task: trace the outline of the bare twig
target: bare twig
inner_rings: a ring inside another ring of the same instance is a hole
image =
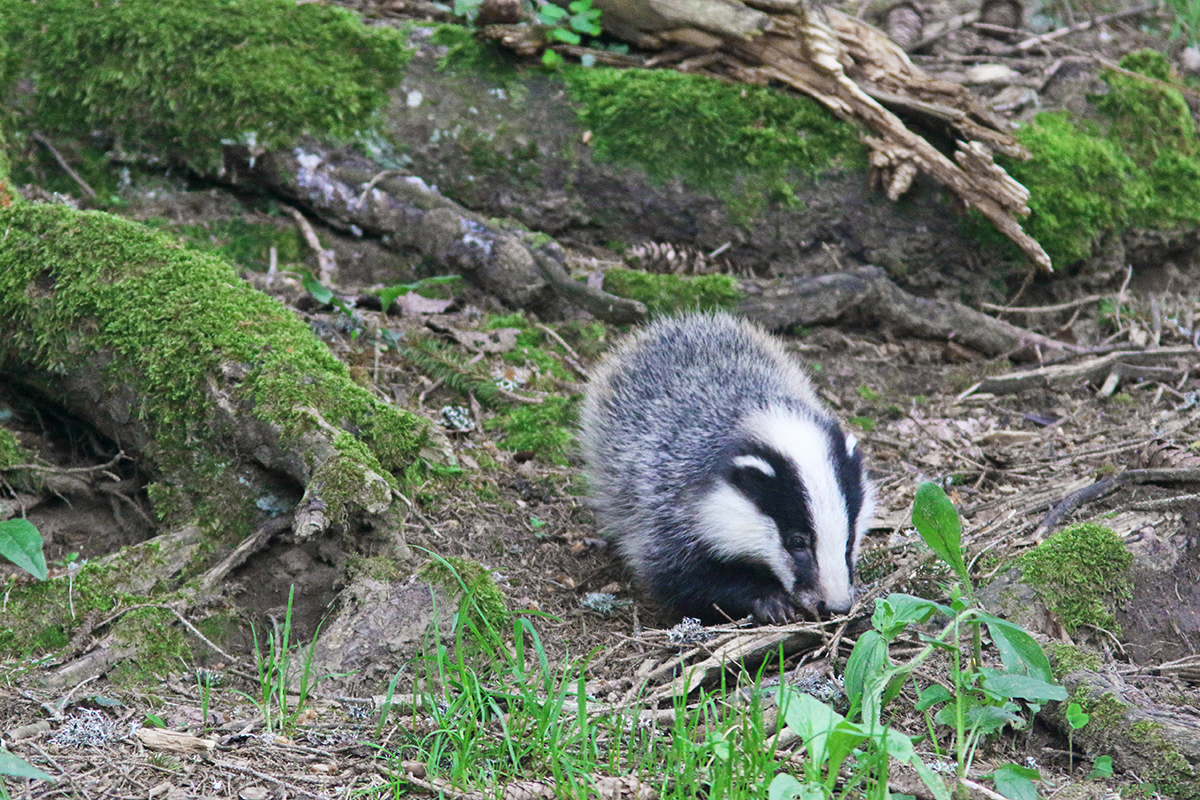
[[[332,273],[336,270],[336,263],[333,257],[332,251],[322,247],[319,239],[313,227],[299,210],[285,204],[280,204],[280,209],[293,217],[301,231],[306,242],[316,255],[318,260],[318,278],[323,285],[330,282]]]
[[[1033,534],[1035,541],[1040,541],[1048,531],[1055,527],[1068,515],[1083,505],[1108,495],[1127,485],[1157,482],[1200,482],[1200,468],[1183,468],[1181,469],[1150,469],[1128,470],[1108,479],[1092,484],[1069,495],[1059,502],[1043,519],[1038,525]]]
[[[40,143],[47,149],[63,169],[80,187],[89,199],[95,199],[97,194],[77,172],[69,165],[65,159],[54,146],[50,140],[36,130],[30,133],[31,138]]]

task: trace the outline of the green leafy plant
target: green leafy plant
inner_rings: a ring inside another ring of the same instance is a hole
[[[1194,45],[1200,42],[1200,3],[1195,0],[1166,0],[1166,5],[1174,15],[1170,37],[1174,40],[1183,35],[1188,45]]]
[[[961,522],[951,502],[939,485],[926,482],[917,489],[912,520],[922,538],[939,557],[952,568],[958,581],[950,590],[950,606],[903,594],[893,594],[877,602],[872,619],[872,630],[862,635],[852,652],[845,671],[845,686],[852,712],[860,715],[863,723],[879,726],[883,709],[910,680],[919,695],[915,709],[925,714],[935,746],[938,740],[936,725],[950,729],[958,776],[966,778],[982,739],[1007,727],[1022,728],[1044,702],[1067,700],[1067,691],[1053,682],[1049,661],[1033,637],[1017,625],[983,611],[973,603],[974,591],[962,553]],[[903,663],[892,663],[888,646],[912,625],[928,622],[937,614],[949,619],[937,636],[925,637],[926,645],[916,656]],[[1038,777],[1036,771],[1017,765],[1007,765],[993,772],[993,780],[1000,792],[1013,799],[1037,797],[1032,781]],[[923,687],[913,679],[917,667],[938,650],[948,655],[948,686],[938,682]],[[984,666],[981,633],[985,628],[999,656],[1001,668]]]
[[[438,276],[421,279],[414,282],[398,284],[384,289],[379,293],[383,310],[387,311],[398,298],[411,292],[420,292],[420,290],[428,287],[453,283],[461,280],[461,276],[455,275],[448,275],[444,276]]]
[[[582,41],[582,35],[597,36],[601,33],[600,17],[601,13],[600,9],[592,7],[592,0],[572,0],[566,9],[552,3],[544,3],[537,13],[536,18],[539,23],[550,27],[545,36],[549,41],[578,46]]]
[[[10,519],[0,523],[0,556],[4,557],[39,580],[45,580],[47,576],[47,567],[43,550],[44,543],[41,534],[33,524],[23,519]]]

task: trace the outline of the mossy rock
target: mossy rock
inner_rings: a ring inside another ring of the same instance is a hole
[[[1073,635],[1084,625],[1121,633],[1114,614],[1116,604],[1129,598],[1132,586],[1128,572],[1134,561],[1120,536],[1110,529],[1095,523],[1078,523],[1055,533],[1035,548],[1019,557],[1016,563],[1023,571],[1022,581],[1032,587],[1044,603],[1055,612],[1068,633]]]

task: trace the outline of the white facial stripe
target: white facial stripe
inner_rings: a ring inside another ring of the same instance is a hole
[[[742,455],[734,458],[733,463],[736,467],[745,468],[753,468],[763,473],[768,477],[775,477],[776,473],[772,466],[766,461],[759,457],[751,455]]]
[[[777,527],[772,519],[761,513],[755,505],[737,490],[727,484],[718,484],[718,488],[705,497],[700,504],[697,532],[701,540],[711,548],[716,556],[731,559],[746,559],[760,563],[770,569],[790,594],[794,586],[795,578],[791,558],[784,548]]]
[[[847,455],[853,456],[857,443],[857,438],[852,434],[847,434],[845,438],[846,440],[846,449]]]
[[[849,522],[843,494],[834,470],[829,438],[825,429],[813,420],[780,410],[766,410],[748,419],[748,430],[792,462],[807,493],[814,530],[818,588],[821,596],[831,610],[848,610],[853,600],[846,557]]]

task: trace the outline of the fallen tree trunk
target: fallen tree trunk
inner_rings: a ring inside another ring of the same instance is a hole
[[[111,439],[156,482],[151,495],[163,525],[177,529],[196,519],[209,531],[212,514],[245,535],[271,514],[293,512],[292,530],[301,540],[332,529],[367,531],[390,538],[400,554],[405,548],[398,524],[403,515],[395,476],[414,460],[425,438],[425,421],[383,402],[350,380],[347,369],[292,313],[246,284],[222,260],[190,251],[136,223],[98,212],[80,212],[61,206],[20,203],[0,212],[5,237],[0,263],[0,375],[52,399]]]

